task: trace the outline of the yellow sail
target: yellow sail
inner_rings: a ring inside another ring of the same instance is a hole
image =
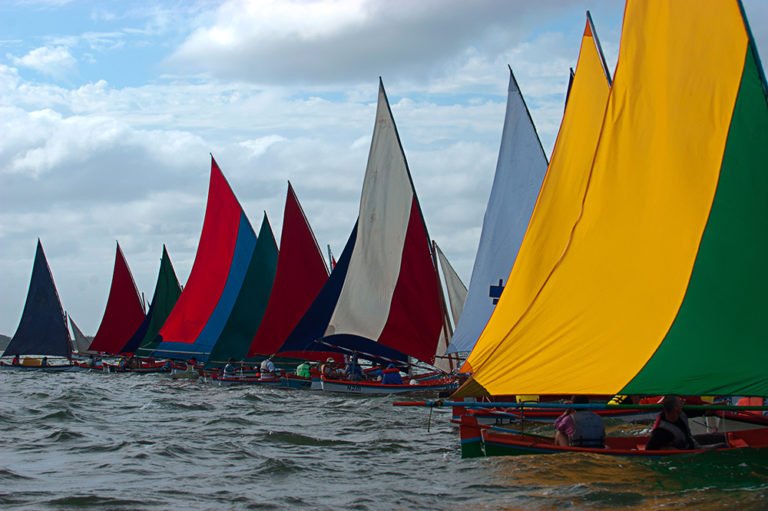
[[[500,302],[468,360],[474,376],[458,394],[506,394],[615,393],[621,390],[652,356],[666,334],[682,302],[716,190],[723,154],[749,40],[737,2],[679,0],[671,1],[628,1],[617,70],[602,126],[595,127],[595,116],[600,107],[593,90],[576,88],[600,70],[584,44],[562,129],[557,148],[580,162],[580,168],[555,154],[516,264]],[[595,148],[596,130],[600,133],[593,163],[585,167],[584,156]],[[579,73],[592,65],[592,72]]]

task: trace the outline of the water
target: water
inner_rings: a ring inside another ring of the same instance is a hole
[[[434,410],[428,433],[429,412],[420,408],[393,408],[389,398],[340,397],[321,393],[260,388],[225,388],[153,375],[82,373],[39,374],[4,371],[0,373],[0,508],[5,509],[281,509],[558,509],[674,509],[685,505],[702,509],[768,509],[768,452],[717,453],[660,460],[642,460],[584,455],[530,456],[511,458],[460,459],[457,433],[446,410]]]

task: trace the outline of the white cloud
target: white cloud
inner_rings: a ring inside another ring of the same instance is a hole
[[[63,46],[56,46],[54,47],[40,47],[32,50],[21,58],[9,56],[10,60],[17,66],[32,69],[42,74],[58,79],[65,79],[71,76],[77,70],[77,62],[70,52],[69,49]]]

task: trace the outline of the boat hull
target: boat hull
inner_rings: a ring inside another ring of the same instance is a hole
[[[457,382],[450,380],[430,381],[414,385],[407,384],[395,385],[388,385],[377,382],[354,381],[338,380],[330,380],[322,378],[321,381],[322,390],[328,392],[363,395],[417,394],[430,393],[438,393],[457,389]]]

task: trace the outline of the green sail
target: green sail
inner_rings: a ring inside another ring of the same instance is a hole
[[[246,275],[232,311],[210,355],[207,366],[214,367],[225,365],[230,358],[238,361],[244,359],[261,322],[266,309],[276,272],[278,255],[278,247],[266,214],[265,213]]]
[[[138,333],[144,330],[143,334],[138,341],[138,348],[135,353],[139,356],[150,356],[159,343],[158,333],[173,309],[182,291],[166,248],[164,244],[159,272],[150,308],[144,325],[139,329]]]
[[[758,62],[750,44],[746,56],[743,74],[730,126],[716,193],[684,300],[665,339],[645,366],[621,392],[625,394],[667,393],[672,389],[679,394],[706,395],[768,395],[768,378],[765,366],[768,343],[768,166],[768,109]]]

